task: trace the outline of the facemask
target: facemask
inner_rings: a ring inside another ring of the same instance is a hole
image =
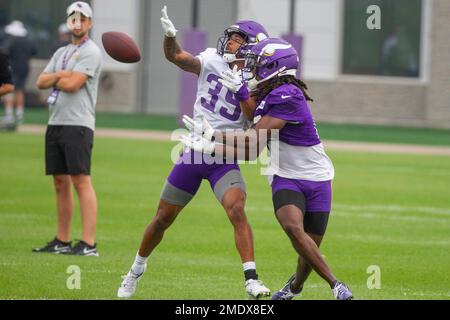
[[[258,81],[255,77],[247,81],[247,85],[250,90],[250,91],[254,91],[260,83],[262,83],[275,77],[276,76],[280,76],[289,75],[296,76],[296,74],[297,70],[294,69],[286,70],[285,71],[286,67],[284,67],[270,75],[264,79]]]
[[[247,85],[250,90],[250,91],[254,91],[257,87],[260,82],[254,78],[253,78],[247,82]]]
[[[228,53],[224,53],[223,55],[223,59],[226,63],[230,63],[238,61],[244,61],[244,59],[238,58],[237,59],[236,54]]]
[[[231,63],[235,61],[236,61],[236,55],[231,53],[224,53],[223,56],[223,60],[227,63]]]

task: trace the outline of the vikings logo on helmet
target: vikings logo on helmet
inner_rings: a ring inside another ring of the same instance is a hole
[[[289,44],[270,43],[269,43],[262,49],[261,54],[268,57],[274,55],[277,49],[278,50],[285,49],[289,49],[293,46]]]
[[[256,89],[258,84],[277,76],[291,75],[295,76],[299,63],[299,58],[297,52],[292,45],[281,39],[273,38],[268,38],[253,46],[245,55],[245,64],[241,74],[242,74],[243,80],[247,82],[249,88],[252,90]]]

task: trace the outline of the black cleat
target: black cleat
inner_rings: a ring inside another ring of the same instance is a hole
[[[80,240],[76,245],[72,247],[70,251],[62,253],[68,255],[91,256],[99,256],[99,254],[97,251],[96,244],[93,246],[88,245],[87,243],[82,240]]]
[[[32,249],[32,252],[41,253],[50,253],[59,254],[69,252],[71,251],[71,242],[63,242],[58,239],[55,236],[55,239],[50,242],[48,242],[46,246],[39,248]]]

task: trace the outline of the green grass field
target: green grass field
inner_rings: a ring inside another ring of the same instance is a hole
[[[131,265],[144,229],[153,216],[163,183],[172,166],[169,158],[173,143],[96,138],[93,165],[93,179],[99,202],[98,232],[97,238],[100,257],[77,257],[34,254],[30,250],[54,237],[56,229],[55,201],[51,178],[44,176],[43,135],[0,134],[0,299],[114,299],[121,279]],[[450,157],[360,153],[328,151],[336,167],[333,209],[322,251],[335,274],[351,287],[356,299],[450,299]],[[242,268],[234,243],[232,228],[207,183],[203,183],[199,193],[179,217],[149,260],[149,267],[139,286],[136,299],[245,299]],[[244,165],[242,169],[248,185],[247,213],[254,232],[257,267],[260,277],[271,290],[279,289],[295,269],[296,255],[273,215],[269,186],[255,165]],[[324,281],[314,274],[310,278],[300,299],[332,299],[332,294]],[[81,268],[81,290],[69,290],[66,286],[67,268],[74,264]],[[367,289],[367,267],[377,265],[381,270],[381,290]],[[81,233],[79,209],[75,209],[72,237],[77,239]]]

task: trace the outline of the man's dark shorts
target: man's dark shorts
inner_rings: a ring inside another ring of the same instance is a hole
[[[89,128],[81,126],[57,126],[49,125],[46,132],[45,145],[46,175],[77,175],[81,174],[90,175],[91,159],[92,153],[94,132]]]
[[[26,82],[28,77],[29,72],[28,69],[21,68],[17,71],[14,70],[13,74],[12,72],[12,79],[16,90],[20,90],[24,91],[26,86]]]

